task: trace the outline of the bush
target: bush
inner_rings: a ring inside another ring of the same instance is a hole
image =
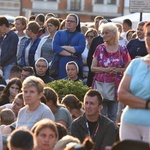
[[[61,79],[63,80],[56,80],[49,83],[44,86],[48,87],[47,86],[52,88],[58,93],[60,100],[67,94],[73,94],[77,96],[79,100],[83,101],[83,99],[85,94],[89,89],[89,87],[85,85],[83,85],[82,81],[76,81],[76,82],[69,80],[65,80]]]

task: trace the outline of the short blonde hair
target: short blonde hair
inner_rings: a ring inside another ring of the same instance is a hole
[[[114,33],[115,37],[115,42],[117,43],[119,40],[119,34],[118,29],[115,23],[109,22],[108,23],[102,24],[100,27],[100,31],[101,35],[104,29],[107,30],[108,30]]]
[[[44,92],[43,91],[44,87],[44,83],[43,80],[38,77],[32,76],[30,76],[26,78],[23,82],[22,87],[22,91],[24,91],[24,89],[31,86],[35,86],[37,89],[38,93]]]

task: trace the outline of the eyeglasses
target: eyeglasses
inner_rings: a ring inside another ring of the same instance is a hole
[[[66,20],[67,23],[75,23],[77,21],[70,20]]]
[[[40,68],[46,68],[48,66],[40,65],[36,65],[37,69],[38,68],[42,67]]]
[[[94,36],[87,35],[86,38],[91,38],[91,40]]]

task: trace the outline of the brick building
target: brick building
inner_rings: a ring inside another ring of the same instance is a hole
[[[45,14],[49,12],[54,13],[57,17],[61,18],[65,18],[67,14],[71,13],[75,13],[79,15],[82,22],[88,22],[93,21],[94,17],[98,15],[101,15],[108,19],[120,16],[123,14],[124,6],[124,0],[0,0],[0,14],[7,14],[15,16],[20,15],[24,15],[27,17],[28,17],[32,14],[44,13]]]

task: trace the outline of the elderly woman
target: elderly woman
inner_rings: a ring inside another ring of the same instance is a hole
[[[40,78],[33,76],[28,76],[23,82],[22,93],[23,91],[23,96],[25,103],[25,107],[22,108],[19,112],[18,117],[16,123],[16,128],[20,127],[21,126],[25,126],[29,129],[31,129],[34,124],[40,120],[46,118],[48,118],[54,121],[55,119],[53,114],[51,111],[45,104],[41,103],[40,99],[42,96],[43,95],[44,83]]]
[[[101,25],[101,33],[103,37],[104,43],[99,45],[96,49],[93,58],[91,69],[95,74],[93,82],[93,88],[96,88],[102,95],[104,99],[103,104],[104,108],[101,112],[113,121],[116,122],[116,116],[118,104],[116,94],[120,80],[121,80],[123,73],[130,59],[128,52],[126,48],[127,47],[123,47],[118,44],[119,37],[118,30],[115,24],[113,23],[108,23]]]
[[[84,50],[85,46],[85,39],[84,35],[80,33],[80,22],[79,17],[75,14],[69,14],[66,18],[65,27],[66,25],[66,30],[60,30],[55,34],[53,44],[53,48],[54,52],[58,57],[59,55],[59,65],[58,70],[59,68],[59,73],[56,79],[61,79],[65,77],[66,77],[66,72],[65,67],[67,62],[72,61],[76,61],[79,66],[79,67],[81,71],[80,73],[82,77],[83,62],[82,61],[81,55]]]
[[[120,139],[123,140],[127,139],[148,142],[149,144],[150,134],[150,118],[149,120],[150,112],[150,81],[150,51],[150,22],[147,22],[144,26],[145,41],[148,54],[146,56],[132,60],[126,71],[122,80],[119,87],[118,93],[119,101],[120,101],[126,105],[127,105],[123,112],[121,121],[120,134]]]

